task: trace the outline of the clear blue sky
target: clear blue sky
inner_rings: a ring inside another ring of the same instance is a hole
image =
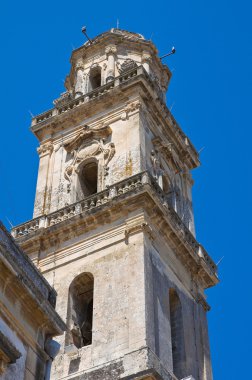
[[[168,104],[183,130],[187,133],[198,150],[204,147],[201,153],[202,166],[194,172],[194,205],[197,233],[197,237],[216,261],[224,257],[219,267],[220,284],[206,292],[212,309],[208,314],[214,376],[215,380],[248,378],[251,348],[251,273],[252,255],[250,243],[251,201],[251,88],[252,68],[251,19],[252,7],[249,2],[228,0],[137,1],[133,2],[117,1],[63,1],[16,1],[2,4],[0,17],[1,43],[1,120],[0,163],[1,175],[0,198],[0,219],[7,225],[6,216],[15,224],[31,219],[33,206],[38,160],[36,151],[37,141],[29,130],[30,120],[29,111],[36,114],[50,108],[54,99],[64,90],[63,81],[69,70],[69,59],[72,49],[81,45],[85,39],[80,30],[83,25],[87,26],[90,37],[116,26],[117,17],[122,29],[138,32],[154,42],[163,56],[174,45],[178,52],[166,60],[173,74],[167,98]]]

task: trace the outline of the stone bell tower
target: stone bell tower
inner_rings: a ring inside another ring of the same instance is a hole
[[[58,293],[56,309],[68,328],[66,334],[59,339],[61,350],[54,362],[51,379],[99,380],[134,379],[185,379],[212,380],[206,313],[209,309],[203,290],[218,283],[215,264],[195,237],[191,192],[192,182],[190,171],[200,165],[197,152],[166,106],[166,93],[172,72],[159,60],[155,45],[139,34],[113,28],[73,51],[71,58],[71,70],[65,84],[67,91],[54,101],[54,108],[33,118],[31,129],[40,142],[38,150],[40,160],[33,219],[14,228],[12,234]]]

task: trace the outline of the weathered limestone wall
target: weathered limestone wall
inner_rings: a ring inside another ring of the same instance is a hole
[[[82,273],[91,273],[94,278],[94,304],[92,344],[79,349],[66,345],[66,336],[58,338],[62,350],[54,362],[52,379],[60,379],[66,376],[85,380],[88,372],[91,379],[116,379],[154,368],[163,373],[163,379],[171,379],[172,365],[172,354],[169,307],[169,288],[175,288],[180,298],[183,310],[184,337],[186,356],[186,375],[192,375],[197,380],[211,380],[210,361],[205,322],[205,313],[201,305],[197,304],[191,293],[192,279],[156,226],[150,224],[150,230],[155,238],[151,239],[137,227],[136,232],[125,236],[125,228],[134,230],[135,226],[141,226],[143,215],[140,211],[127,215],[126,209],[121,217],[109,225],[101,224],[94,230],[85,232],[80,236],[69,235],[69,239],[52,250],[41,252],[38,264],[43,274],[58,293],[56,310],[67,324],[69,288],[73,280]],[[196,330],[200,331],[198,338],[194,338]]]
[[[18,379],[23,380],[25,375],[26,368],[25,361],[26,363],[27,352],[27,348],[24,343],[13,329],[0,317],[0,330],[9,340],[14,347],[18,350],[21,355],[21,356],[16,362],[16,363],[11,365],[7,367],[3,373],[0,372],[0,378],[3,380],[7,380]],[[30,368],[28,366],[27,370],[28,372]],[[32,370],[33,375],[35,375]]]
[[[35,204],[34,209],[34,217],[52,212],[73,203],[77,201],[76,196],[76,178],[78,174],[73,173],[69,181],[66,172],[67,168],[71,163],[74,156],[67,152],[64,146],[69,140],[74,138],[83,127],[79,126],[73,135],[71,127],[60,135],[59,133],[50,143],[43,144],[44,148],[38,149],[40,156],[40,161]],[[108,186],[140,172],[140,149],[139,126],[139,110],[137,108],[131,110],[130,115],[121,109],[120,117],[116,117],[116,121],[113,121],[113,116],[109,126],[111,129],[111,135],[100,145],[104,150],[110,143],[114,144],[114,154],[109,161],[106,167],[102,155],[99,151],[94,156],[98,159],[99,167],[98,191],[102,191]],[[82,125],[88,123],[91,127],[98,122],[101,126],[104,122],[103,118],[93,118],[84,121]]]
[[[176,150],[171,138],[168,133],[164,134],[160,125],[154,119],[152,114],[148,110],[144,103],[141,108],[139,120],[140,128],[140,133],[142,166],[142,170],[149,170],[155,178],[160,187],[167,193],[167,198],[169,202],[173,207],[190,231],[195,235],[195,230],[192,203],[192,187],[193,183],[189,169],[183,163]]]
[[[56,313],[53,307],[56,295],[54,291],[37,270],[32,263],[14,242],[14,241],[0,222],[0,378],[3,380],[40,380],[44,379],[47,363],[49,357],[45,345],[47,340],[51,342],[52,336],[62,333],[66,327],[63,322]]]
[[[86,272],[91,273],[94,277],[94,295],[93,334],[92,345],[84,347],[78,351],[73,347],[65,347],[65,338],[58,338],[62,346],[62,351],[55,361],[53,379],[58,379],[71,373],[82,371],[119,359],[125,354],[139,349],[146,345],[145,306],[144,256],[143,241],[143,236],[137,235],[130,237],[130,242],[126,244],[123,230],[119,226],[113,230],[101,235],[94,233],[83,241],[79,240],[78,244],[72,248],[67,248],[60,252],[62,258],[49,262],[49,258],[40,261],[40,266],[49,282],[53,284],[58,294],[56,310],[67,323],[67,314],[69,287],[74,278],[80,274]]]
[[[182,305],[183,327],[183,332],[184,347],[178,346],[176,350],[185,350],[185,360],[184,364],[185,372],[185,376],[191,375],[197,380],[212,380],[211,363],[207,331],[206,312],[201,304],[197,303],[192,293],[192,280],[172,251],[167,242],[163,241],[162,235],[152,243],[148,238],[145,242],[146,292],[146,303],[147,307],[146,311],[147,325],[147,343],[153,352],[158,356],[165,367],[172,372],[173,365],[172,355],[169,294],[169,289],[175,289],[178,295]]]
[[[67,92],[54,102],[55,108],[34,118],[32,128],[41,145],[38,149],[40,161],[34,216],[53,213],[18,231],[16,236],[21,239],[35,263],[58,293],[56,309],[68,326],[67,336],[60,337],[61,350],[53,365],[52,379],[98,380],[143,379],[178,380],[172,373],[177,364],[174,358],[179,357],[184,377],[200,380],[212,380],[205,311],[207,307],[203,288],[217,283],[215,269],[207,255],[203,253],[188,229],[194,234],[194,225],[191,190],[193,182],[189,171],[199,166],[198,153],[184,134],[165,105],[165,93],[172,73],[162,64],[152,43],[144,40],[142,36],[118,30],[112,30],[95,39],[93,44],[86,44],[72,53],[70,73],[66,80]],[[79,339],[85,340],[81,330],[83,321],[78,321],[73,299],[84,299],[84,284],[79,296],[69,298],[69,290],[75,279],[77,284],[82,273],[90,274],[89,292],[94,290],[92,343],[79,348],[69,336],[79,330]],[[93,165],[95,191],[88,192],[83,172],[87,163]],[[139,175],[140,181],[133,179],[103,191],[110,186],[145,170],[152,174]],[[172,314],[171,307],[178,300],[176,312]],[[175,302],[171,301],[171,291],[175,293]]]

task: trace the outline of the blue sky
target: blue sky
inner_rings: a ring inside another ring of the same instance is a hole
[[[250,359],[251,290],[250,269],[252,262],[250,242],[251,198],[251,117],[250,113],[252,72],[251,15],[252,7],[248,2],[227,0],[141,1],[131,3],[123,1],[79,1],[69,2],[62,0],[37,2],[25,1],[4,2],[0,16],[1,48],[1,116],[0,165],[1,175],[0,198],[0,219],[8,226],[7,217],[14,225],[31,219],[34,199],[38,161],[36,150],[38,143],[29,130],[30,122],[30,112],[35,115],[51,107],[53,101],[64,90],[63,81],[69,70],[69,60],[72,49],[81,45],[85,40],[80,30],[85,24],[91,37],[115,26],[119,18],[120,28],[141,33],[156,44],[161,55],[167,53],[174,44],[177,50],[176,54],[165,61],[174,73],[167,96],[167,103],[180,125],[200,152],[202,166],[193,173],[195,183],[193,192],[197,237],[216,261],[224,257],[219,266],[220,284],[207,292],[212,309],[208,314],[214,376],[215,380],[247,378]]]

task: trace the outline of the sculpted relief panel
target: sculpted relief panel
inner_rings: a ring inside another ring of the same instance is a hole
[[[75,138],[65,144],[64,147],[70,156],[70,161],[66,167],[63,175],[68,182],[68,193],[70,193],[70,201],[75,201],[85,196],[85,191],[80,189],[82,185],[81,183],[82,179],[81,176],[88,177],[89,182],[89,187],[96,184],[96,192],[104,190],[105,177],[108,171],[108,164],[115,154],[115,147],[113,142],[106,142],[111,132],[110,126],[103,126],[98,129],[92,129],[86,125]],[[72,199],[76,196],[76,199]]]

